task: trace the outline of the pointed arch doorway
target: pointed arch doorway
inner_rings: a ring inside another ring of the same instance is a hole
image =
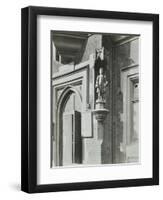
[[[67,87],[62,93],[59,99],[58,104],[58,113],[57,117],[59,120],[58,126],[57,143],[57,149],[58,165],[61,166],[71,165],[78,164],[82,163],[82,149],[81,128],[81,105],[82,101],[80,93],[78,90],[71,86],[72,87]]]

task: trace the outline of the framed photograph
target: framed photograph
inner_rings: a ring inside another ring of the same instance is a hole
[[[21,52],[22,80],[22,107],[21,166],[21,190],[29,193],[59,191],[108,188],[155,185],[159,185],[159,14],[132,13],[92,10],[88,10],[42,7],[35,7],[31,6],[22,9],[22,48]]]

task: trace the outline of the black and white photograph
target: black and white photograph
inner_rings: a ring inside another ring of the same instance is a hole
[[[159,47],[159,16],[154,14],[119,12],[91,10],[38,7],[30,6],[22,9],[22,138],[22,166],[22,190],[29,193],[91,189],[153,185],[159,185],[159,90],[159,72],[158,67]]]
[[[108,33],[82,32],[61,31],[51,30],[50,34],[51,42],[51,168],[60,167],[79,167],[94,166],[117,164],[121,165],[128,164],[141,164],[140,147],[141,133],[139,127],[140,115],[139,117],[140,103],[139,77],[140,65],[140,43],[141,35],[134,34]]]
[[[163,36],[163,12],[161,0],[150,1],[142,0],[133,1],[129,0],[121,1],[95,0],[91,1],[63,0],[36,0],[20,1],[6,0],[1,2],[1,13],[0,50],[1,54],[0,83],[0,123],[0,131],[1,135],[0,144],[1,161],[0,170],[0,200],[113,200],[139,200],[148,198],[148,200],[161,200],[163,196],[163,173],[160,174],[161,164],[163,167],[163,146],[161,140],[163,129],[163,106],[160,105],[163,100],[163,58],[160,48],[163,41],[159,35]]]

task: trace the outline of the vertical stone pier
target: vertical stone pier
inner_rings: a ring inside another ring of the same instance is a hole
[[[101,164],[102,162],[102,146],[104,134],[104,122],[109,111],[109,110],[105,108],[106,98],[105,99],[106,90],[108,83],[105,72],[104,57],[104,49],[103,47],[101,48],[96,50],[96,63],[97,73],[95,85],[96,95],[95,110],[93,110],[94,117],[96,121],[95,122],[96,126],[94,138],[96,139],[97,148],[95,149],[98,149],[96,153],[96,158],[97,164]]]
[[[96,153],[96,162],[99,162],[96,164],[101,164],[102,162],[101,156],[102,152],[102,146],[104,131],[104,122],[108,113],[109,113],[109,110],[104,108],[105,104],[103,101],[99,102],[101,101],[97,102],[96,101],[96,106],[94,111],[93,112],[94,115],[96,120],[97,120],[96,133],[95,132],[97,143],[96,142],[98,151]]]

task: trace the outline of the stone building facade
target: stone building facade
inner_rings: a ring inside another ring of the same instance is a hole
[[[52,113],[51,122],[51,163],[52,167],[59,166],[64,166],[82,164],[91,165],[98,164],[134,163],[139,161],[140,146],[139,145],[140,136],[139,129],[139,44],[140,36],[136,35],[130,35],[98,33],[88,33],[51,31],[51,66],[52,70],[51,77],[51,95],[52,93],[51,104]],[[102,107],[97,107],[97,98],[96,81],[101,67],[103,70],[103,74],[108,82],[105,93],[105,102]]]

